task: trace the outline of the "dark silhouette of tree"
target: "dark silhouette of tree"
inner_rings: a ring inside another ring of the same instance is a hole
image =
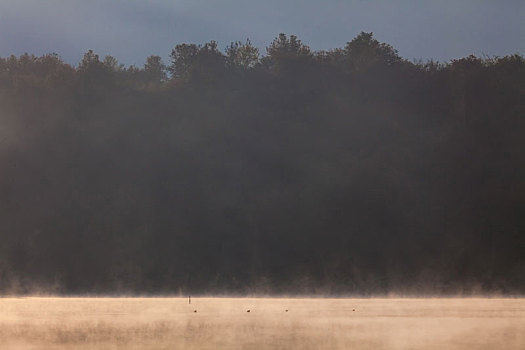
[[[189,75],[192,65],[195,60],[200,48],[197,44],[178,44],[172,51],[170,56],[172,60],[171,67],[170,65],[169,70],[175,78],[176,77],[181,78]]]
[[[123,66],[111,55],[102,59],[90,49],[75,69],[53,54],[38,57],[28,54],[0,59],[0,292],[28,293],[36,290],[60,293],[176,293],[254,293],[385,294],[389,292],[443,294],[478,292],[523,293],[525,289],[525,123],[525,59],[520,55],[489,58],[470,56],[447,62],[407,62],[390,45],[377,41],[371,33],[361,33],[343,48],[315,52],[293,35],[279,34],[262,58],[250,41],[232,43],[221,53],[216,43],[176,45],[167,69],[159,56],[149,56],[143,67]]]
[[[259,50],[255,47],[254,47],[248,38],[245,43],[239,41],[233,42],[226,49],[226,58],[227,62],[230,67],[240,68],[246,70],[255,67],[259,62]]]
[[[310,48],[306,45],[294,35],[287,36],[286,34],[280,33],[278,37],[276,37],[267,49],[267,52],[271,59],[272,58],[277,59],[289,57],[296,57],[311,56],[312,54]]]
[[[211,80],[215,81],[221,77],[225,67],[225,57],[218,49],[216,41],[211,41],[203,45],[187,44],[177,45],[171,52],[172,63],[169,69],[172,74],[176,77],[188,80],[196,79]]]
[[[360,71],[368,69],[377,65],[381,65],[390,66],[400,62],[402,60],[397,51],[387,44],[380,42],[373,38],[373,33],[369,33],[361,32],[358,36],[348,43],[345,47],[343,53],[345,60],[350,64],[352,69],[356,71]]]
[[[118,60],[112,56],[108,55],[107,54],[104,58],[103,62],[102,62],[105,67],[111,71],[116,72],[123,70],[124,66],[124,65],[119,64]]]
[[[153,55],[148,57],[144,66],[144,70],[146,77],[146,81],[154,83],[158,83],[166,81],[167,77],[166,70],[166,66],[164,65],[160,56]]]
[[[78,67],[79,71],[85,71],[91,69],[100,69],[104,64],[100,61],[99,57],[100,56],[92,51],[94,50],[88,50],[84,55]]]
[[[294,65],[301,65],[301,63],[310,59],[313,55],[309,47],[294,35],[286,36],[288,35],[282,33],[277,37],[276,37],[267,49],[267,55],[262,59],[262,63],[268,67],[274,69],[286,69],[294,67]]]

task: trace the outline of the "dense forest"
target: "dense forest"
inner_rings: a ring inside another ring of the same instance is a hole
[[[314,51],[295,36],[279,34],[262,53],[248,41],[233,43],[222,51],[214,41],[203,44],[181,44],[174,47],[166,66],[159,56],[150,56],[143,67],[123,66],[113,57],[87,52],[76,67],[63,62],[57,54],[0,58],[0,293],[229,293],[365,295],[394,293],[453,294],[491,293],[520,294],[525,292],[525,59],[520,55],[486,58],[470,56],[445,63],[430,61],[413,62],[402,58],[394,48],[363,32],[340,49]]]

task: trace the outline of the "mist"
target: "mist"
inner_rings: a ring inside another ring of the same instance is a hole
[[[32,348],[75,349],[154,349],[163,348],[208,349],[253,348],[262,349],[318,349],[321,343],[323,348],[338,349],[400,349],[413,348],[462,350],[467,349],[522,349],[525,342],[523,299],[496,298],[486,299],[450,299],[446,298],[396,299],[366,298],[354,299],[247,298],[197,298],[189,305],[186,298],[0,298],[0,343],[5,348],[16,350]]]
[[[65,294],[322,295],[437,295],[522,294],[525,289],[525,121],[525,60],[520,54],[495,58],[469,56],[444,63],[407,61],[390,44],[378,42],[372,34],[363,32],[342,47],[316,52],[294,35],[278,35],[263,53],[249,41],[237,42],[222,51],[215,42],[175,45],[168,62],[151,55],[143,67],[121,65],[116,58],[88,51],[75,67],[55,55],[1,57],[0,63],[0,291],[5,294],[49,293]]]

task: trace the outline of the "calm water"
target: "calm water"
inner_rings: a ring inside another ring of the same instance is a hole
[[[525,349],[525,299],[441,299],[437,298],[395,299],[301,299],[257,298],[192,298],[191,306],[186,298],[0,298],[0,349],[243,349],[483,349]]]

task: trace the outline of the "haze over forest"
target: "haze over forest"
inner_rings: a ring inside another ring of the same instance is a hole
[[[429,294],[484,293],[524,294],[525,288],[525,59],[520,54],[493,58],[470,56],[444,63],[407,61],[390,44],[378,42],[371,33],[363,32],[340,48],[315,52],[294,35],[279,34],[263,53],[248,41],[236,42],[221,51],[215,42],[176,45],[165,65],[159,56],[150,56],[143,67],[121,65],[116,58],[89,51],[76,67],[66,63],[56,55],[0,57],[0,292],[5,293],[255,293],[353,294],[418,293]]]

